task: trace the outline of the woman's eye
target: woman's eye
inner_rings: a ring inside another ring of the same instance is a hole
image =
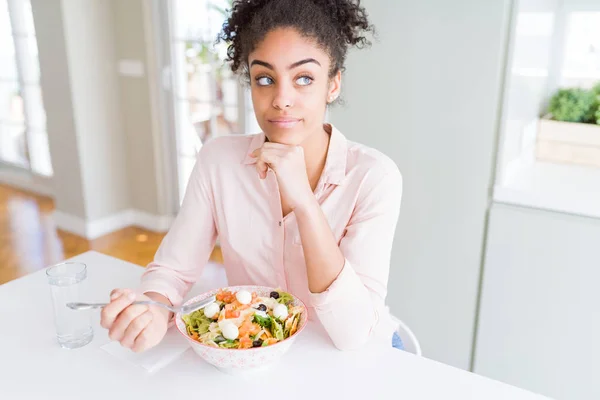
[[[271,78],[264,76],[262,77],[260,77],[256,78],[256,81],[259,86],[267,86],[273,83],[273,81]]]
[[[296,84],[303,86],[309,85],[312,83],[313,79],[307,76],[302,76],[296,80]]]

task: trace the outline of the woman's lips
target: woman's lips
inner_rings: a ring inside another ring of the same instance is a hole
[[[278,118],[275,118],[267,120],[272,124],[280,128],[291,128],[297,125],[301,120],[302,119],[287,117],[282,117]]]

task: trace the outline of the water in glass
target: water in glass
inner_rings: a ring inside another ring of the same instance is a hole
[[[51,289],[53,304],[57,339],[59,344],[64,348],[71,349],[81,347],[89,343],[93,338],[93,330],[89,310],[81,311],[73,310],[67,307],[67,303],[81,301],[82,286],[87,274],[86,268],[84,264],[76,263],[65,263],[48,268],[47,273]]]

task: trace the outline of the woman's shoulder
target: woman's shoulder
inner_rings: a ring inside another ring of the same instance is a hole
[[[346,174],[345,178],[350,187],[357,189],[357,203],[365,202],[370,207],[375,207],[373,200],[383,205],[384,203],[395,209],[400,206],[403,190],[403,178],[399,168],[392,158],[387,155],[383,152],[371,147],[356,142],[348,141],[347,143],[348,149],[347,153]]]
[[[394,160],[383,152],[372,147],[356,142],[348,140],[347,145],[348,149],[347,154],[346,173],[362,176],[371,180],[380,180],[384,177],[388,177],[402,181],[402,175],[400,170]]]
[[[245,158],[252,142],[259,134],[244,135],[240,134],[238,135],[229,135],[212,138],[203,144],[198,154],[198,161],[206,165],[222,165],[241,164]]]

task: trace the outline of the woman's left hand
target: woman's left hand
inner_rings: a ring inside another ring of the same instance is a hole
[[[256,168],[261,179],[265,179],[269,167],[275,172],[282,198],[292,210],[307,204],[311,201],[314,196],[308,179],[304,157],[303,148],[299,146],[287,145],[276,143],[266,142],[261,148],[255,149],[251,156],[257,159]]]

